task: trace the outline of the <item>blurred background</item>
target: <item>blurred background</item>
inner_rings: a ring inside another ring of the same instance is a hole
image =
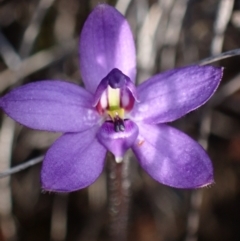
[[[153,74],[179,66],[197,63],[205,58],[230,50],[240,48],[240,0],[115,0],[110,1],[80,0],[0,0],[0,87],[1,95],[16,87],[36,80],[55,79],[71,81],[82,85],[78,59],[78,38],[85,20],[93,8],[100,2],[105,2],[117,8],[128,20],[133,32],[137,48],[138,78],[139,83]],[[215,185],[198,190],[182,190],[170,188],[155,182],[139,167],[134,157],[131,157],[131,174],[132,184],[131,205],[129,221],[129,240],[150,241],[240,241],[240,87],[240,57],[236,56],[212,63],[217,66],[225,66],[225,72],[220,88],[208,104],[171,124],[187,133],[199,142],[208,152],[211,157],[214,167]],[[100,241],[107,239],[107,203],[106,172],[89,188],[68,194],[42,193],[39,180],[41,167],[41,163],[8,177],[0,179],[0,241]],[[1,112],[0,147],[0,171],[3,172],[9,168],[36,158],[40,160],[50,145],[62,133],[51,133],[32,130],[15,123]]]

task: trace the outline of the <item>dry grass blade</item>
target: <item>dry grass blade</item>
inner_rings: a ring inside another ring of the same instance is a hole
[[[51,48],[47,50],[40,51],[37,53],[21,62],[17,71],[9,70],[9,69],[4,71],[0,73],[0,90],[1,92],[13,85],[17,83],[20,79],[24,78],[31,74],[44,68],[56,62],[70,54],[75,50],[76,50],[77,42],[76,40],[69,40],[62,45],[58,45]]]
[[[3,34],[4,33],[0,32],[0,54],[3,59],[4,63],[6,64],[9,69],[13,70],[17,70],[20,64],[21,60],[18,54],[14,49],[12,46]]]
[[[227,51],[217,55],[206,58],[198,62],[196,62],[200,65],[205,65],[213,63],[224,59],[229,58],[240,55],[240,49],[232,49],[234,50]]]
[[[23,58],[27,57],[30,53],[34,44],[35,40],[39,33],[41,26],[43,20],[48,10],[55,0],[40,0],[40,1],[37,7],[34,12],[31,20],[23,36],[22,42],[20,48],[20,56]]]
[[[10,175],[14,174],[30,167],[39,163],[43,161],[44,156],[41,156],[34,158],[22,164],[20,164],[7,170],[0,172],[0,178],[6,177]]]
[[[214,37],[212,41],[211,48],[211,54],[214,55],[218,54],[222,52],[222,48],[224,39],[224,34],[226,30],[226,28],[232,14],[233,7],[234,3],[234,0],[221,0],[219,5],[217,17],[214,24]]]
[[[5,240],[8,241],[14,240],[16,237],[16,228],[12,213],[12,200],[11,195],[12,195],[10,187],[10,177],[0,180],[0,222],[1,231]],[[7,116],[4,116],[2,126],[0,133],[0,169],[4,169],[8,168],[11,164],[12,149],[13,143],[15,126],[15,122]]]

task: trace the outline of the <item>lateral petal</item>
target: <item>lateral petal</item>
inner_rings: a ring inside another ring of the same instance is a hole
[[[141,166],[149,175],[157,181],[166,185],[178,188],[195,188],[205,186],[213,182],[213,170],[211,162],[207,154],[201,146],[181,131],[163,124],[156,126],[144,124],[138,124],[139,130],[139,137],[132,147],[133,150],[138,159]]]
[[[40,81],[24,85],[15,89],[4,96],[0,100],[0,106],[11,118],[24,125],[34,129],[61,132],[76,132],[85,130],[91,127],[100,121],[100,117],[96,110],[92,107],[93,95],[82,88],[72,83],[61,81]]]
[[[48,151],[43,162],[41,176],[42,188],[48,191],[65,192],[69,192],[84,188],[90,185],[96,180],[103,170],[106,150],[98,141],[95,136],[98,129],[98,126],[81,133],[68,133],[59,138],[51,147]]]
[[[112,69],[117,68],[130,78],[134,83],[136,74],[136,59],[135,48],[132,34],[127,21],[116,9],[106,4],[99,4],[92,12],[87,19],[82,30],[80,40],[80,68],[82,77],[87,90],[94,94],[99,83]]]
[[[146,123],[153,124],[169,122],[173,121],[204,104],[215,92],[221,80],[223,72],[223,68],[218,68],[210,66],[188,66],[190,67],[179,68],[156,75],[147,80],[137,87],[137,91],[139,102],[135,102],[135,106],[131,113],[132,118],[137,121],[143,120]]]

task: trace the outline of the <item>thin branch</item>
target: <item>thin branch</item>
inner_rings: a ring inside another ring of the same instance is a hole
[[[48,10],[54,2],[54,0],[41,0],[38,5],[34,12],[31,20],[26,30],[25,31],[22,42],[20,48],[20,56],[24,58],[28,56],[30,53],[35,42],[35,40],[38,35],[40,31],[41,25]]]
[[[116,4],[116,9],[120,12],[125,16],[130,4],[132,0],[118,0]]]
[[[56,241],[62,241],[66,240],[67,228],[68,217],[67,212],[68,208],[68,195],[62,195],[64,194],[60,195],[56,195],[54,196],[53,205],[51,216],[51,240]]]
[[[202,204],[203,198],[203,189],[196,189],[198,190],[193,190],[191,194],[190,207],[190,208],[187,219],[187,235],[186,233],[185,241],[197,241],[198,239],[198,233],[200,218],[200,209]]]
[[[77,41],[78,40],[75,39],[67,41],[62,45],[59,45],[52,47],[49,49],[42,51],[41,51],[22,61],[17,71],[15,71],[8,69],[0,73],[0,92],[1,92],[12,85],[16,83],[21,79],[25,77],[58,61],[67,55],[71,54],[77,47]]]
[[[179,41],[181,32],[183,26],[183,22],[186,12],[188,4],[188,0],[178,0],[174,2],[170,13],[169,20],[166,31],[164,37],[164,43],[160,59],[161,57],[160,68],[163,70],[169,69],[174,67],[175,66],[177,50],[177,45]]]
[[[221,60],[232,57],[240,55],[240,48],[238,49],[236,49],[221,53],[222,54],[211,56],[200,61],[196,63],[200,65],[205,65]]]
[[[149,78],[152,74],[152,73],[154,66],[157,53],[156,48],[155,36],[162,16],[162,10],[158,4],[159,3],[156,3],[152,5],[147,14],[143,24],[138,34],[138,54],[137,59],[138,61],[138,65],[142,73],[140,73],[141,76],[141,80]]]
[[[234,3],[234,0],[221,0],[218,8],[218,12],[217,17],[214,24],[214,36],[211,45],[211,52],[213,55],[218,54],[222,52],[222,48],[224,40],[224,34],[226,30],[228,24],[231,17]]]
[[[4,62],[7,66],[9,69],[16,70],[18,67],[21,61],[21,60],[19,56],[11,44],[7,39],[4,34],[0,31],[0,54]]]
[[[200,219],[201,217],[201,208],[203,200],[203,189],[192,190],[191,195],[190,206],[187,218],[187,227],[185,241],[198,241],[199,239],[198,235]],[[200,125],[198,142],[202,145],[205,150],[207,151],[209,144],[209,136],[211,132],[212,116],[212,111],[211,109],[207,109],[204,113],[201,120]]]
[[[37,157],[30,160],[24,163],[11,168],[2,172],[0,172],[0,178],[2,178],[13,174],[28,168],[39,163],[43,160],[44,156],[42,156],[44,155]]]
[[[2,239],[6,241],[16,241],[16,224],[12,212],[12,191],[10,187],[10,176],[9,178],[1,179],[0,182],[0,204],[1,202],[0,209],[0,227],[1,233],[3,238]],[[11,119],[5,115],[4,115],[2,120],[2,124],[0,134],[0,169],[5,169],[10,167],[11,161],[12,152],[14,136],[15,128],[15,122]]]

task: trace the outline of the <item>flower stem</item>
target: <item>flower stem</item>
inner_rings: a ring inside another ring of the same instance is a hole
[[[119,241],[123,241],[127,240],[128,218],[129,214],[130,194],[130,188],[131,184],[129,176],[129,157],[124,158],[121,163],[116,163],[114,157],[108,159],[108,191],[109,225],[109,230],[110,240]]]

